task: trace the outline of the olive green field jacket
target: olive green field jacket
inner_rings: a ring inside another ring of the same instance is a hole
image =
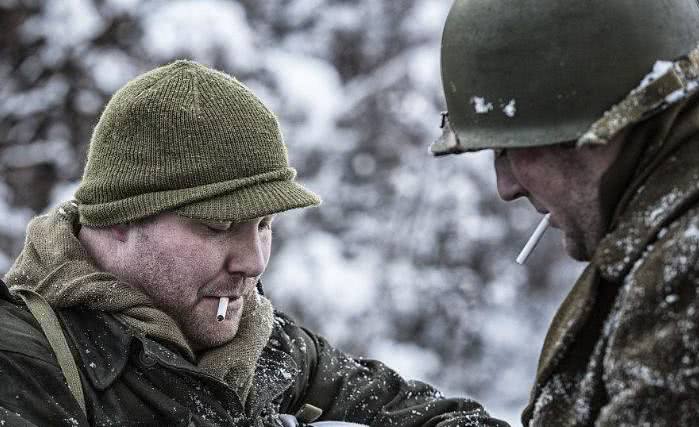
[[[276,426],[278,413],[296,413],[305,403],[323,409],[321,420],[349,421],[374,426],[507,426],[491,418],[478,403],[467,399],[445,399],[432,386],[416,381],[406,381],[380,362],[350,357],[329,345],[325,339],[298,326],[284,314],[276,312],[272,335],[256,366],[252,396],[243,408],[234,390],[225,383],[203,372],[178,352],[151,339],[132,332],[112,315],[76,308],[56,311],[79,369],[87,407],[85,415],[68,388],[63,374],[39,324],[23,304],[1,284],[0,293],[0,426]]]

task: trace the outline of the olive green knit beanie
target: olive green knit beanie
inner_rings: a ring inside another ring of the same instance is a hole
[[[166,211],[197,219],[239,222],[291,209],[319,205],[320,198],[293,181],[297,171],[289,167],[286,149],[275,117],[250,90],[231,76],[190,61],[180,60],[146,73],[136,78],[117,91],[107,105],[93,133],[82,181],[76,193],[81,223],[90,226],[105,226],[134,221]]]

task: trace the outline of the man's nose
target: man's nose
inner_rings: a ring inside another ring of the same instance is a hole
[[[500,197],[505,201],[511,201],[523,196],[525,193],[524,189],[513,174],[510,161],[506,153],[497,157],[494,160],[494,165],[497,183],[497,189]]]
[[[246,277],[256,277],[262,275],[266,268],[267,262],[267,253],[264,241],[258,228],[257,224],[244,223],[234,232],[232,237],[229,242],[227,263],[226,268],[229,274],[235,275],[236,274]]]

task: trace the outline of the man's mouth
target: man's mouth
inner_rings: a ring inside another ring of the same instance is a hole
[[[552,213],[548,210],[542,207],[537,206],[536,204],[532,203],[532,204],[538,213],[542,215],[546,215]],[[558,229],[559,228],[554,216],[551,214],[549,220],[549,225],[554,228]]]
[[[213,294],[208,294],[203,296],[203,298],[210,298],[219,299],[223,297],[227,297],[231,302],[237,301],[239,299],[243,297],[244,296],[240,293],[233,294],[229,293],[217,293]]]
[[[242,298],[243,297],[239,296],[234,299],[231,299],[227,297],[223,297],[212,300],[217,305],[216,316],[216,320],[220,322],[224,321],[227,317],[234,313],[238,313],[242,308],[244,303]]]
[[[550,212],[542,206],[540,202],[529,194],[526,197],[528,201],[532,206],[535,210],[543,215],[544,215]]]
[[[246,282],[241,282],[235,285],[227,284],[208,287],[201,290],[200,297],[204,298],[206,297],[219,299],[226,296],[230,301],[234,301],[244,296],[249,290],[246,286]]]

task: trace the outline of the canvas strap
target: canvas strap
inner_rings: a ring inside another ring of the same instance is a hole
[[[83,412],[86,414],[86,406],[79,371],[69,346],[58,318],[54,311],[48,303],[42,296],[35,292],[27,289],[19,289],[14,292],[21,297],[34,317],[35,317],[43,331],[56,357],[60,367],[64,375],[68,386]]]

